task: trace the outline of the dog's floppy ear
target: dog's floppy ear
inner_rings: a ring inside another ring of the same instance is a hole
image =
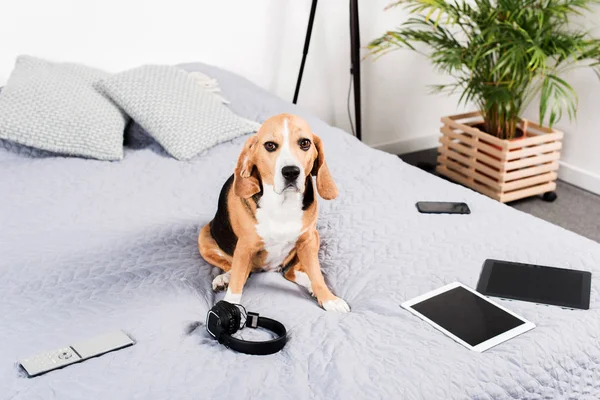
[[[256,144],[258,143],[258,139],[255,134],[247,140],[239,157],[234,173],[234,193],[238,196],[244,198],[250,198],[261,190],[257,172],[255,171],[254,156]]]
[[[337,198],[338,190],[333,180],[325,160],[322,141],[317,135],[313,135],[313,141],[317,152],[317,156],[313,164],[311,174],[316,177],[317,191],[322,198],[326,200],[331,200]]]

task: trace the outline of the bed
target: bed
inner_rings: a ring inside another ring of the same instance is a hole
[[[514,301],[501,303],[538,326],[533,330],[481,354],[469,351],[401,308],[399,303],[456,280],[475,288],[483,261],[491,257],[600,272],[600,244],[404,164],[398,157],[369,148],[350,135],[323,122],[306,111],[272,95],[239,76],[204,64],[183,64],[184,69],[202,71],[216,79],[237,114],[258,122],[283,111],[304,116],[324,142],[328,163],[341,194],[336,201],[320,201],[321,264],[328,283],[353,309],[348,315],[323,311],[306,291],[275,273],[252,274],[245,288],[243,302],[248,309],[281,321],[289,329],[289,342],[279,354],[261,357],[233,353],[210,338],[202,326],[190,330],[224,294],[212,292],[210,283],[217,272],[201,259],[197,249],[198,230],[214,216],[220,187],[231,173],[245,136],[217,146],[189,162],[174,161],[153,144],[127,148],[122,162],[107,162],[55,156],[1,142],[0,151],[0,397],[7,399],[188,399],[211,398],[332,399],[381,398],[408,399],[600,399],[600,306],[598,280],[593,276],[590,311],[578,311]],[[137,345],[29,380],[18,368],[18,359],[116,329],[122,329],[137,341]],[[470,216],[424,215],[416,212],[415,203],[420,200],[466,201],[473,211]]]

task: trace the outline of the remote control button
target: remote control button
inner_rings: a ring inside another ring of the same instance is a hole
[[[68,359],[72,357],[72,353],[67,351],[64,351],[58,355],[58,358],[61,359]]]

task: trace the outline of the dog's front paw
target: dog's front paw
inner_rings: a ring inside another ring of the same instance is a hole
[[[331,300],[323,302],[322,307],[327,311],[332,311],[344,313],[350,312],[350,308],[349,305],[342,299],[337,297],[333,300]]]
[[[227,272],[226,273],[219,275],[213,279],[212,283],[212,287],[214,291],[224,291],[228,286],[230,279],[230,274],[231,273]]]

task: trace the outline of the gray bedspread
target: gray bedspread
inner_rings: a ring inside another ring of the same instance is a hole
[[[200,258],[197,248],[198,230],[213,217],[220,188],[232,170],[245,137],[217,146],[189,162],[177,162],[153,146],[127,150],[122,162],[105,162],[53,156],[2,143],[0,147],[0,399],[202,399],[217,398],[312,399],[596,399],[600,398],[600,318],[599,281],[593,275],[590,311],[576,311],[515,301],[501,303],[535,323],[537,328],[481,354],[467,350],[398,306],[401,302],[456,280],[475,287],[483,259],[496,258],[589,270],[600,274],[600,244],[589,240],[413,168],[392,155],[370,149],[345,132],[332,127],[237,76],[209,66],[189,64],[188,69],[197,68],[218,79],[235,112],[256,122],[283,111],[304,115],[324,141],[328,163],[341,193],[336,201],[320,201],[321,264],[329,285],[353,307],[349,314],[327,313],[302,289],[275,273],[254,274],[247,283],[243,300],[247,308],[282,321],[289,329],[290,341],[280,354],[260,357],[233,353],[209,338],[203,327],[186,334],[189,324],[203,320],[209,307],[223,295],[211,291],[211,279],[217,273]],[[138,342],[135,346],[28,380],[16,365],[18,359],[115,329],[124,329]],[[421,200],[468,201],[473,213],[467,216],[423,215],[415,210],[415,202]]]

